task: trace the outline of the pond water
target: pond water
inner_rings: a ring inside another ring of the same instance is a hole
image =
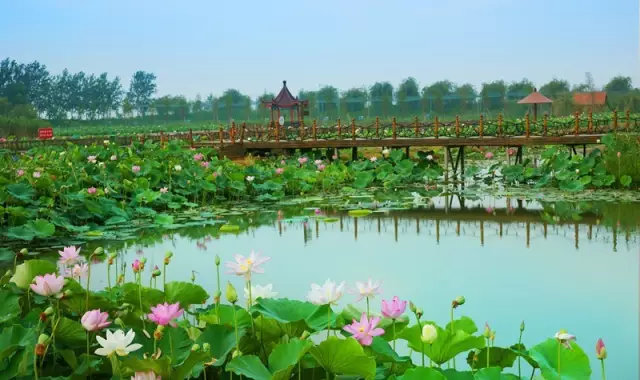
[[[596,340],[601,337],[608,347],[607,371],[610,379],[638,379],[640,247],[637,229],[640,204],[596,204],[578,216],[568,204],[527,202],[492,198],[470,200],[448,197],[435,199],[432,203],[410,210],[383,210],[361,218],[351,217],[345,212],[322,207],[322,212],[335,219],[331,222],[318,221],[307,205],[283,209],[283,215],[259,211],[232,216],[245,224],[240,234],[220,234],[215,225],[189,227],[162,233],[144,232],[135,240],[125,243],[105,244],[108,250],[119,250],[127,264],[142,256],[148,258],[146,279],[154,265],[161,266],[166,250],[175,253],[167,272],[167,280],[187,281],[195,270],[196,282],[212,294],[216,291],[214,258],[217,253],[225,262],[236,253],[245,254],[257,250],[272,258],[265,266],[266,273],[254,277],[254,284],[272,284],[279,297],[305,299],[312,283],[322,284],[327,278],[345,282],[353,289],[355,281],[381,280],[384,300],[397,295],[423,308],[427,319],[444,326],[449,320],[450,303],[456,296],[464,295],[467,301],[455,314],[470,316],[481,330],[487,321],[497,333],[496,346],[508,346],[517,343],[520,323],[525,320],[524,344],[529,348],[564,328],[577,336],[577,341],[589,356],[595,379],[598,375],[599,365],[594,352]],[[105,263],[92,266],[92,286],[98,288],[106,287],[106,267]],[[221,282],[229,281],[242,290],[242,280],[225,274]],[[352,303],[356,296],[345,294],[340,306]],[[523,360],[523,375],[532,371]],[[379,299],[372,303],[373,310],[379,312]],[[364,300],[358,307],[365,309]],[[302,214],[309,218],[294,218]]]

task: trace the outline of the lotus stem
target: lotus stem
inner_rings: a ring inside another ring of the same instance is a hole
[[[90,335],[89,331],[86,331],[86,342],[87,358],[89,358],[90,352]]]
[[[35,351],[35,345],[34,347],[33,362],[34,376],[35,380],[39,380],[39,376],[38,372],[37,361],[38,356]]]
[[[557,366],[558,378],[560,379],[562,378],[561,373],[561,346],[562,346],[560,342],[558,342],[557,359]]]
[[[249,304],[248,311],[250,316],[252,328],[253,335],[255,336],[256,334],[255,330],[254,321],[251,311],[252,303],[252,296],[251,281],[249,280],[247,280],[247,284],[249,296]]]
[[[140,311],[142,314],[142,318],[143,328],[146,332],[146,325],[144,317],[144,313],[142,305],[142,289],[141,274],[142,273],[138,272],[137,277],[138,286],[139,290],[139,301]]]
[[[166,292],[166,266],[167,268],[166,261],[163,265],[163,292],[167,293]]]
[[[327,334],[327,339],[328,339],[330,335],[331,325],[331,309],[329,304],[328,307],[328,317]]]
[[[90,288],[91,268],[91,263],[93,255],[92,254],[89,258],[87,274],[86,290],[85,311],[86,313],[89,309],[89,298]]]
[[[395,352],[396,348],[396,321],[395,319],[396,318],[392,319],[392,324],[393,342],[393,349]]]
[[[302,379],[301,375],[302,375],[301,365],[301,361],[298,361],[298,380],[301,380]]]
[[[421,338],[421,361],[422,367],[425,367],[425,358],[424,347],[424,343]],[[422,331],[422,326],[420,321],[420,317],[419,319],[416,312],[417,323],[419,328],[419,331]]]
[[[600,360],[601,364],[601,374],[602,380],[606,380],[605,367],[604,359],[602,359]]]
[[[107,265],[107,276],[108,286],[110,298],[112,298],[112,292],[110,276],[110,269],[111,265]]]
[[[429,357],[429,366],[432,367],[433,367],[433,362],[431,357]],[[430,350],[432,346],[432,345],[431,343],[430,346]]]
[[[233,306],[234,312],[233,311],[234,323],[235,332],[236,342],[236,355],[238,355],[240,354],[239,345],[239,336],[237,318],[237,311],[234,302]],[[242,378],[242,375],[240,375],[240,378]]]
[[[518,377],[521,378],[521,358],[519,354],[518,357]],[[522,328],[520,331],[518,343],[518,348],[520,351],[521,347],[522,337],[523,333]]]
[[[487,360],[486,367],[489,368],[490,366],[490,341],[488,337],[487,340]]]
[[[366,298],[367,314],[367,318],[370,318],[370,306],[369,297],[364,297]],[[395,339],[395,336],[394,337]]]
[[[219,314],[220,304],[221,291],[220,278],[219,262],[217,259],[216,264],[217,262],[216,267],[217,287],[217,291],[215,299],[216,307],[216,315],[218,319],[218,323],[220,320],[220,312]]]
[[[452,306],[450,311],[451,327],[451,338],[453,339],[455,333],[454,330],[454,307]],[[456,361],[455,356],[451,359],[453,359],[453,365],[454,371],[456,368]]]

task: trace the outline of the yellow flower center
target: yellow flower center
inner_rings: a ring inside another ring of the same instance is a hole
[[[247,265],[249,266],[253,264],[253,261],[251,259],[247,259],[246,262]]]
[[[248,265],[242,264],[238,267],[240,267],[241,271],[245,272],[248,271],[249,268]]]
[[[361,327],[357,330],[361,333],[363,333],[365,330],[365,328],[363,327]]]

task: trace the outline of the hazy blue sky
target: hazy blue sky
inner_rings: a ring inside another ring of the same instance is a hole
[[[40,60],[55,74],[65,67],[72,71],[103,72],[120,76],[127,87],[132,73],[139,69],[154,72],[158,78],[158,95],[173,93],[189,96],[219,94],[231,86],[254,97],[266,91],[278,91],[284,78],[292,90],[315,89],[327,83],[344,90],[386,80],[396,85],[404,78],[414,76],[422,86],[444,78],[458,83],[469,82],[479,87],[482,82],[497,79],[512,81],[527,77],[539,86],[556,76],[577,83],[583,81],[585,71],[591,72],[597,85],[603,85],[614,75],[632,76],[635,86],[640,86],[638,0],[425,0],[223,1],[219,0],[183,1],[153,0],[0,0],[0,56],[25,61]]]

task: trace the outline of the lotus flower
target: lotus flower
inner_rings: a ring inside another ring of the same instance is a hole
[[[57,276],[54,274],[46,274],[43,276],[36,276],[34,280],[35,284],[30,285],[31,289],[36,293],[43,296],[49,297],[60,293],[64,285],[64,276]]]
[[[34,178],[39,178],[41,177],[41,173],[37,171],[35,171],[35,173],[34,171],[32,175],[33,177]]]
[[[337,303],[343,295],[345,284],[346,283],[342,282],[338,285],[334,282],[329,279],[327,279],[323,285],[324,286],[320,286],[315,283],[311,285],[311,291],[308,293],[307,298],[310,302],[316,305],[324,305],[328,304],[333,305],[337,305]]]
[[[81,319],[81,323],[85,330],[93,332],[101,330],[109,326],[112,323],[107,321],[109,316],[107,312],[102,312],[99,308],[94,310],[88,311],[83,315]]]
[[[351,293],[359,295],[355,302],[358,302],[365,298],[372,299],[381,292],[380,285],[379,281],[374,282],[370,279],[365,283],[360,282],[356,282],[356,288]]]
[[[116,155],[112,155],[110,158],[111,161],[115,161],[117,160],[117,156]]]
[[[406,311],[407,301],[401,301],[398,296],[394,296],[390,302],[383,300],[382,303],[382,309],[381,309],[383,316],[393,319],[397,319]]]
[[[277,297],[278,293],[273,291],[273,284],[269,284],[265,286],[256,285],[251,287],[251,294],[253,301],[254,301],[260,298],[265,299]],[[247,300],[249,300],[249,294],[248,287],[244,287],[244,295]]]
[[[25,172],[24,171],[23,169],[18,169],[16,173],[17,177],[19,177],[23,176]]]
[[[89,163],[96,163],[96,159],[97,157],[93,155],[92,156],[88,156],[87,159]]]
[[[3,137],[1,139],[0,137],[0,142],[7,142],[7,139]]]
[[[137,173],[140,172],[141,169],[140,166],[135,165],[133,166],[132,167],[132,171],[133,173]]]
[[[226,272],[230,274],[243,275],[247,281],[251,278],[251,273],[264,273],[264,269],[259,266],[270,260],[270,257],[261,257],[260,253],[252,251],[248,257],[237,254],[233,256],[235,261],[225,263],[226,267],[230,270]]]
[[[432,161],[433,160],[433,156],[431,155],[427,155],[426,159],[429,161]]]
[[[210,167],[210,163],[208,161],[204,161],[200,163],[200,166],[206,169],[208,169]]]
[[[511,148],[510,148],[507,150],[508,156],[513,156],[515,154],[515,150]]]
[[[202,153],[198,153],[194,155],[193,158],[195,161],[199,161],[203,160],[204,156]]]
[[[438,336],[438,334],[437,330],[434,325],[429,324],[425,324],[422,329],[421,338],[421,340],[425,343],[430,344],[434,343]]]
[[[175,164],[174,169],[176,172],[180,172],[182,169],[181,165],[176,165]]]
[[[275,171],[275,172],[277,175],[281,175],[285,170],[284,168],[277,168]]]
[[[389,149],[383,149],[382,153],[384,157],[385,156],[388,156],[390,152]]]
[[[247,176],[246,179],[248,182],[253,182],[255,178],[254,176]]]
[[[488,152],[485,154],[485,158],[487,159],[491,159],[493,158],[493,154],[492,152]]]
[[[325,170],[326,166],[323,164],[321,164],[317,166],[318,171],[322,172],[323,171]]]
[[[161,380],[161,376],[156,376],[156,375],[153,371],[150,371],[146,372],[135,372],[135,375],[131,377],[131,380]]]
[[[180,303],[169,304],[165,302],[164,304],[159,304],[155,307],[151,307],[151,313],[147,315],[149,319],[155,323],[162,326],[171,325],[172,327],[176,327],[175,319],[179,318],[183,314],[184,310],[180,308]]]
[[[339,156],[334,154],[332,157],[333,160],[336,160],[340,157]]]
[[[377,325],[380,321],[380,317],[367,318],[366,313],[362,313],[360,322],[353,318],[353,323],[344,327],[344,330],[352,334],[355,339],[362,345],[367,346],[371,345],[374,337],[379,336],[384,334],[384,330],[382,328],[378,328]]]
[[[66,271],[66,276],[77,280],[81,278],[85,278],[88,274],[88,264],[84,263],[82,264],[75,264],[74,267]]]
[[[97,355],[106,356],[110,356],[114,353],[120,356],[126,356],[131,352],[135,351],[141,348],[142,344],[131,344],[136,335],[132,329],[125,335],[124,331],[118,330],[112,333],[109,329],[106,334],[106,339],[99,336],[96,337],[97,341],[102,347],[98,348],[95,352]]]
[[[143,264],[141,263],[139,259],[137,259],[132,262],[132,268],[134,273],[138,273],[141,269]]]
[[[317,167],[318,165],[322,164],[322,160],[315,160],[314,163]]]
[[[370,158],[371,163],[372,162],[376,162],[377,161],[377,157],[374,156]]]
[[[596,344],[596,356],[599,360],[603,360],[607,358],[607,354],[605,346],[603,340],[599,338]]]
[[[166,187],[164,187],[160,189],[160,193],[163,193],[164,194],[168,192],[168,188]]]
[[[95,187],[91,187],[87,189],[87,193],[90,194],[94,194],[98,191],[97,190]]]
[[[77,262],[81,248],[77,248],[74,246],[67,246],[69,247],[64,247],[62,251],[58,251],[60,256],[59,263],[65,265],[71,265]]]
[[[619,150],[617,153],[617,157],[620,158],[621,157],[621,153]]]
[[[570,334],[565,330],[560,330],[560,331],[556,333],[554,337],[562,344],[565,348],[572,349],[571,345],[571,341],[575,341],[576,339],[575,335]]]

